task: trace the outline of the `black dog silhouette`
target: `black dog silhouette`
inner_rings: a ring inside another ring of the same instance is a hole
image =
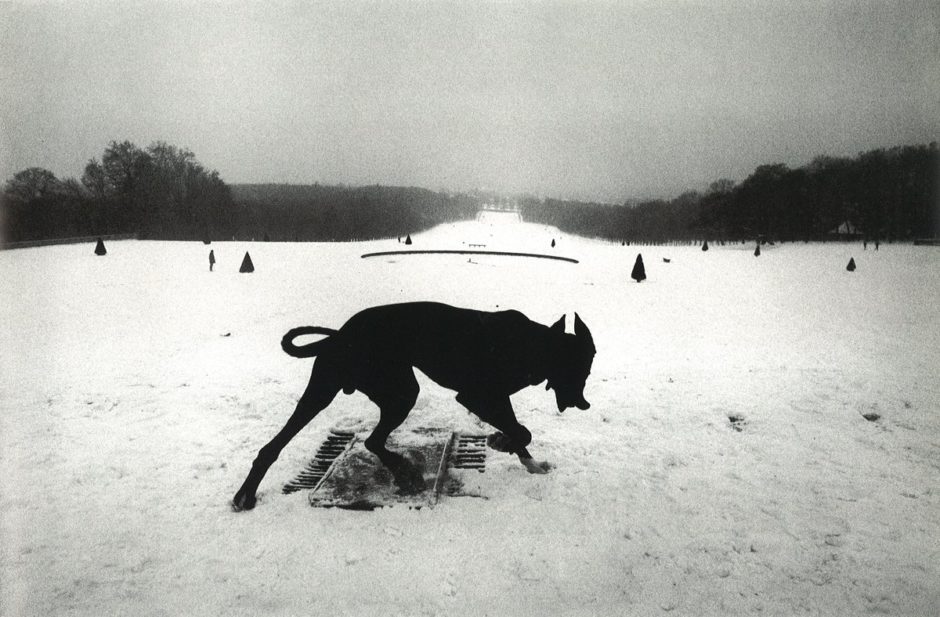
[[[412,368],[417,368],[438,384],[457,392],[456,401],[500,431],[488,439],[490,447],[516,454],[530,473],[546,473],[551,465],[534,461],[526,447],[531,441],[531,433],[515,419],[509,395],[547,380],[546,389],[554,389],[559,412],[571,407],[590,408],[582,393],[596,350],[588,327],[575,315],[575,335],[565,333],[564,315],[551,328],[530,320],[518,311],[484,312],[428,302],[419,302],[372,307],[352,316],[340,330],[311,326],[290,329],[282,339],[282,349],[291,356],[304,358],[317,356],[309,383],[290,419],[277,435],[260,450],[247,477],[232,501],[236,511],[254,508],[259,483],[287,443],[343,390],[348,395],[359,389],[380,407],[380,421],[364,444],[391,471],[401,491],[422,490],[423,480],[406,458],[385,448],[390,433],[402,424],[415,403],[420,389]],[[295,336],[324,333],[328,337],[300,347],[293,343]]]

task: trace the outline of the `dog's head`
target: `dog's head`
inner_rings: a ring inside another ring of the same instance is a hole
[[[590,373],[593,360],[596,351],[591,333],[576,313],[574,335],[565,333],[565,319],[563,315],[550,329],[550,333],[554,340],[555,353],[551,356],[549,373],[546,389],[552,388],[555,392],[557,405],[560,412],[570,407],[586,410],[590,407],[583,394],[586,379]]]

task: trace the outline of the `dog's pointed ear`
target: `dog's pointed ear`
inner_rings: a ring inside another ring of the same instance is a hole
[[[560,319],[553,324],[550,328],[550,331],[557,332],[563,334],[565,333],[565,315],[563,314]]]
[[[584,341],[589,344],[592,351],[594,348],[593,338],[588,328],[580,318],[576,312],[575,317],[574,331],[577,338]]]

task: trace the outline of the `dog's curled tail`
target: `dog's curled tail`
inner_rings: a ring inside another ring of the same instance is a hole
[[[307,358],[316,356],[322,349],[328,339],[322,339],[302,346],[298,346],[293,343],[293,339],[299,336],[313,334],[320,334],[329,336],[337,333],[337,331],[329,328],[314,326],[303,326],[289,330],[282,339],[281,344],[283,350],[289,355],[299,358]]]

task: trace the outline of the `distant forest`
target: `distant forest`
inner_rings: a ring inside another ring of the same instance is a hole
[[[379,186],[353,187],[317,185],[245,184],[231,186],[234,202],[230,224],[220,228],[239,238],[263,240],[312,241],[345,241],[404,236],[447,222],[474,218],[479,206],[478,200],[463,194],[449,195],[420,188]]]
[[[553,225],[568,233],[617,240],[648,242],[701,239],[736,240],[763,238],[770,240],[819,240],[833,238],[831,232],[847,221],[865,237],[872,239],[902,240],[940,237],[940,153],[935,141],[929,145],[909,146],[869,151],[852,158],[817,157],[808,165],[793,170],[781,164],[761,165],[739,185],[726,179],[713,182],[706,193],[688,192],[670,200],[656,200],[628,203],[623,206],[529,198],[522,201],[524,220]]]
[[[450,221],[472,219],[483,203],[519,204],[525,220],[558,226],[563,232],[622,241],[649,242],[702,239],[735,240],[762,238],[773,240],[810,240],[831,238],[830,232],[848,221],[870,239],[900,240],[940,236],[940,153],[936,143],[869,151],[852,158],[818,157],[804,167],[793,169],[781,164],[761,165],[739,185],[728,179],[714,181],[705,193],[689,192],[669,200],[631,201],[616,205],[486,193],[452,194],[411,187],[262,184],[230,185],[198,162],[192,152],[159,141],[144,149],[126,141],[110,143],[100,159],[89,160],[80,179],[60,179],[42,167],[25,169],[6,182],[0,201],[0,220],[4,243],[81,236],[134,233],[141,238],[183,240],[343,241],[402,236]]]
[[[444,222],[474,217],[480,201],[465,195],[449,195],[418,188],[374,186],[360,187],[270,184],[262,185],[226,185],[215,171],[206,170],[190,151],[158,141],[144,150],[127,141],[110,143],[100,159],[89,160],[80,179],[60,179],[44,168],[30,168],[19,172],[5,184],[0,207],[4,243],[74,237],[133,233],[144,239],[189,240],[231,240],[348,241],[411,234]]]
[[[2,200],[3,241],[11,242],[80,236],[133,233],[145,238],[190,239],[203,237],[214,221],[227,221],[233,206],[230,188],[222,181],[217,172],[205,169],[189,151],[159,141],[142,150],[129,141],[111,143],[100,158],[88,161],[80,180],[70,178],[62,180],[46,169],[30,168],[17,173],[5,185]]]
[[[832,232],[846,221],[859,230],[859,236],[873,239],[900,240],[940,237],[940,152],[934,142],[927,146],[906,146],[865,152],[854,158],[817,157],[809,165],[795,169],[780,164],[760,166],[739,185],[727,179],[713,182],[706,193],[689,192],[669,200],[652,200],[616,206],[591,203],[528,199],[523,201],[525,220],[553,225],[569,233],[614,240],[649,242],[702,239],[739,240],[762,238],[770,240],[821,240],[834,238]]]

